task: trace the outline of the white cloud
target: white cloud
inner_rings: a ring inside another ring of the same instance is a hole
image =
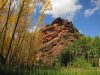
[[[100,10],[100,0],[91,0],[91,6],[93,6],[93,8],[86,9],[84,14],[86,17],[90,16],[96,12],[96,11]]]
[[[32,32],[35,32],[36,28],[36,26],[33,27],[27,30],[31,33]]]
[[[53,16],[55,18],[59,17],[63,17],[63,18],[67,17],[67,19],[72,20],[76,14],[82,7],[82,5],[80,5],[78,0],[51,0],[52,2],[51,1],[52,5],[52,10],[49,10],[45,12],[45,14],[49,14]]]

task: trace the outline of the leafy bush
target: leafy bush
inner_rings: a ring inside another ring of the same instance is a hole
[[[73,53],[69,52],[71,51],[67,51],[63,53],[62,52],[60,59],[61,65],[67,67],[71,65],[71,63],[74,59]]]
[[[62,65],[65,66],[72,66],[72,63],[74,63],[74,66],[80,66],[80,67],[84,66],[88,67],[86,66],[98,67],[98,65],[99,61],[98,61],[100,57],[100,45],[99,47],[100,43],[100,38],[98,37],[93,38],[91,37],[83,37],[85,36],[82,37],[74,42],[69,46],[67,46],[63,51],[65,52],[62,53],[60,58],[59,58],[61,62]],[[85,63],[82,65],[80,64]]]
[[[91,66],[91,64],[87,62],[84,58],[80,57],[82,58],[77,58],[72,64],[73,67],[82,68],[90,68]]]

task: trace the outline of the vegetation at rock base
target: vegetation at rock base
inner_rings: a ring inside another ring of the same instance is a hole
[[[82,36],[84,37],[82,37],[74,42],[69,46],[64,49],[64,51],[61,56],[61,61],[62,65],[66,66],[69,67],[67,66],[80,67],[99,67],[100,61],[99,62],[100,58],[100,37],[94,37],[96,38],[88,37]]]

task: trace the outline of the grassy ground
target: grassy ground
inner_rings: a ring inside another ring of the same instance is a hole
[[[55,67],[57,68],[47,67],[39,67],[41,66],[37,67],[34,67],[29,69],[23,68],[17,69],[19,68],[14,67],[10,67],[6,65],[0,63],[0,75],[100,75],[100,68],[71,68],[57,67],[59,68]]]
[[[62,75],[100,75],[100,69],[98,68],[91,68],[87,69],[77,68],[70,68],[68,69],[64,69],[66,70],[62,71]]]
[[[90,69],[84,68],[85,69],[79,68],[33,68],[29,70],[30,69],[21,69],[19,70],[15,68],[11,67],[7,67],[3,66],[2,68],[0,65],[0,75],[100,75],[100,69],[98,68],[88,68]]]

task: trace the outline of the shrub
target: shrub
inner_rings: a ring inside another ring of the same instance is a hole
[[[82,56],[81,58],[77,58],[76,60],[72,62],[72,66],[74,67],[83,68],[90,68],[91,66],[91,64],[86,61]]]

